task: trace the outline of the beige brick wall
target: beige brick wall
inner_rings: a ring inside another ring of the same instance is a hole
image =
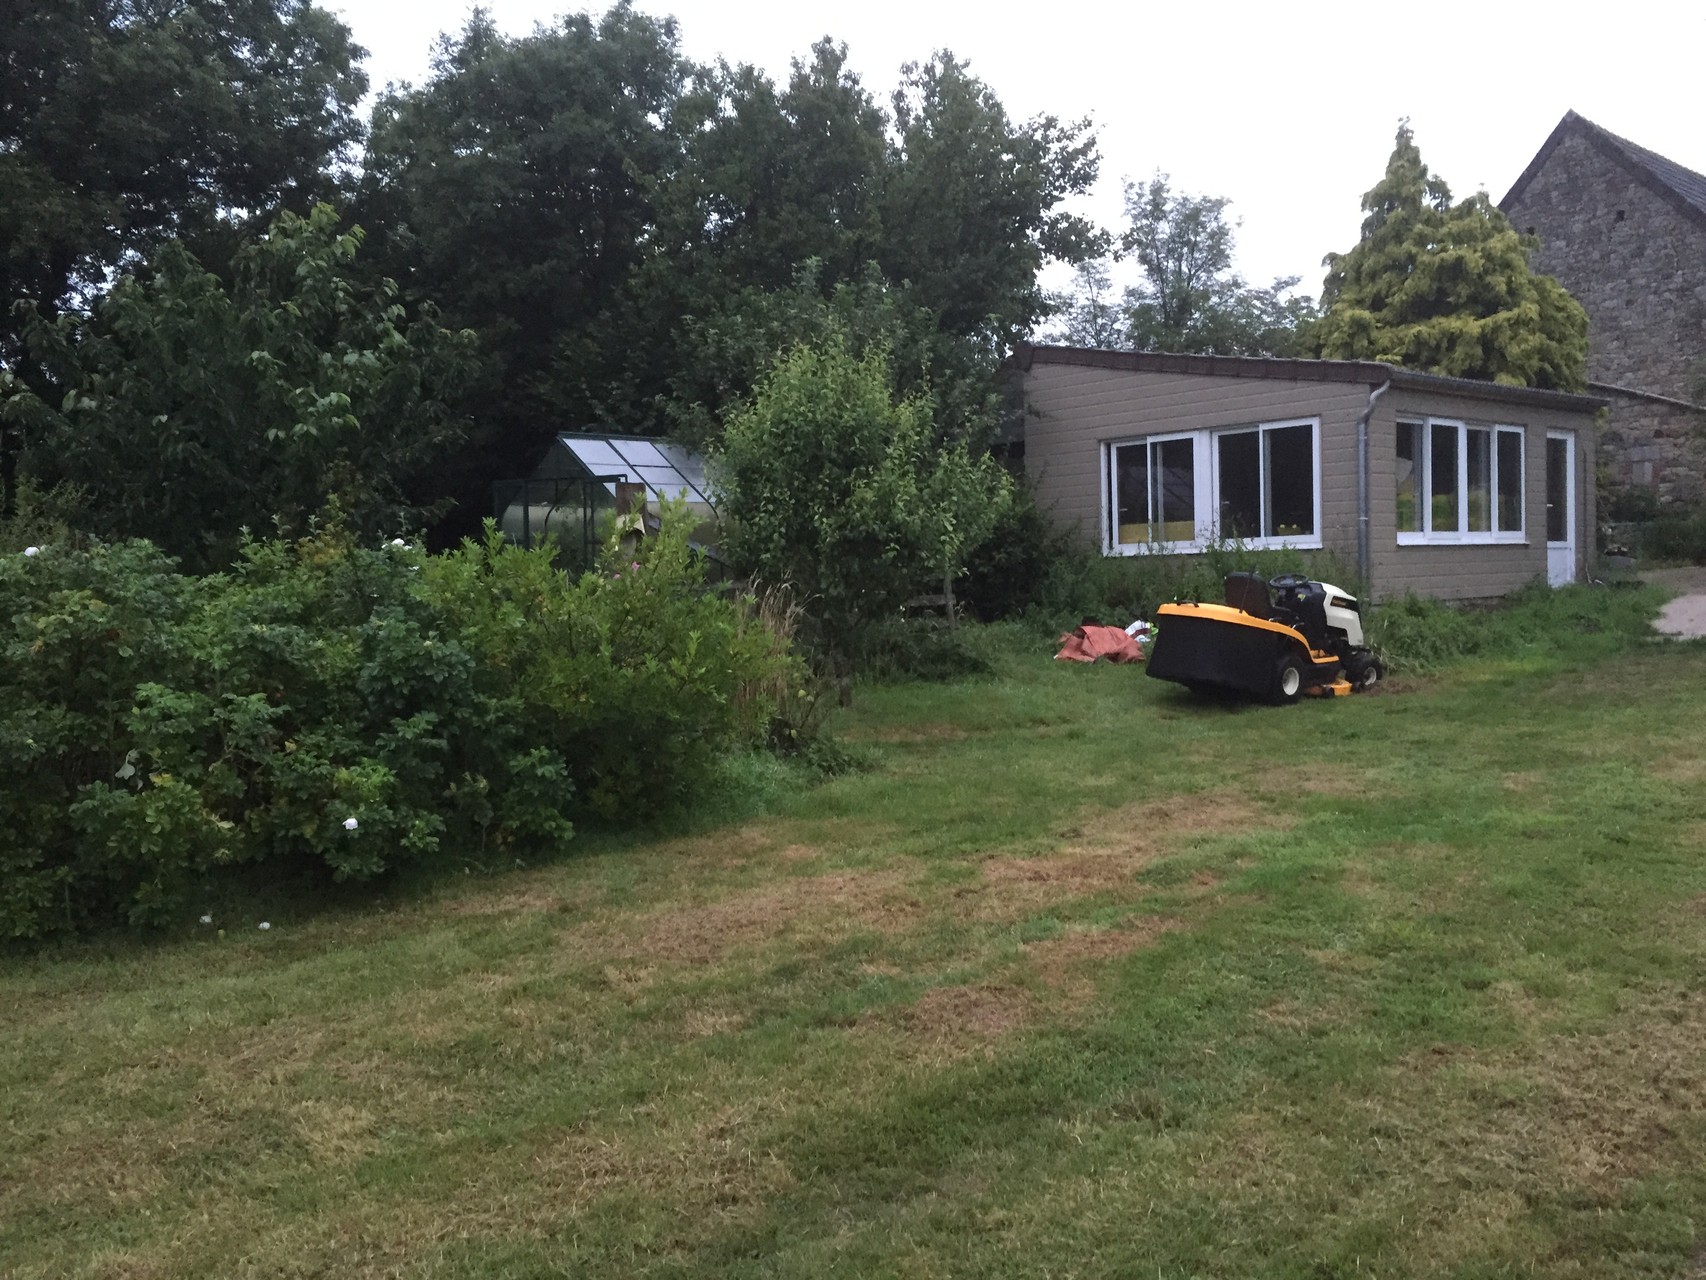
[[[1578,576],[1593,545],[1593,428],[1588,415],[1393,387],[1378,404],[1370,425],[1371,561],[1376,599],[1407,591],[1449,599],[1496,597],[1545,574],[1544,505],[1545,430],[1552,427],[1576,431],[1578,514]],[[1108,442],[1156,434],[1231,427],[1303,417],[1320,418],[1323,546],[1354,564],[1356,548],[1356,423],[1373,388],[1359,384],[1244,377],[1201,377],[1038,362],[1027,372],[1026,468],[1041,504],[1063,527],[1074,528],[1089,546],[1101,547],[1105,521],[1102,446]],[[1397,421],[1399,417],[1433,416],[1525,428],[1525,522],[1529,537],[1525,544],[1398,546],[1396,540],[1394,471]]]
[[[1031,412],[1026,421],[1026,465],[1042,506],[1066,527],[1078,527],[1088,542],[1101,546],[1102,497],[1101,446],[1106,442],[1146,435],[1252,425],[1294,418],[1321,418],[1322,515],[1325,545],[1348,556],[1354,556],[1355,421],[1366,403],[1366,389],[1351,384],[1163,374],[1038,363],[1025,380]]]
[[[1545,507],[1545,438],[1549,428],[1575,432],[1577,513],[1576,577],[1582,579],[1594,545],[1593,482],[1595,429],[1587,415],[1523,405],[1502,405],[1472,398],[1395,388],[1380,400],[1371,425],[1371,561],[1377,595],[1384,598],[1407,591],[1443,598],[1488,598],[1502,595],[1546,574]],[[1474,424],[1523,427],[1525,446],[1525,543],[1461,546],[1397,545],[1395,489],[1396,425],[1400,416],[1413,420],[1433,415]]]

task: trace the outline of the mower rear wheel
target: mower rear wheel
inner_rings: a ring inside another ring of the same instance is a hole
[[[1352,655],[1345,667],[1345,676],[1356,692],[1365,692],[1376,686],[1383,678],[1385,673],[1383,665],[1372,653],[1360,652]]]
[[[1287,653],[1280,658],[1276,666],[1272,698],[1276,705],[1285,705],[1297,702],[1304,689],[1304,663],[1297,653]]]

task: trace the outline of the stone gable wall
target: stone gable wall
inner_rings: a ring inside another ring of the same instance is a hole
[[[1588,375],[1592,381],[1688,400],[1694,369],[1706,355],[1706,224],[1687,215],[1579,132],[1568,132],[1507,213],[1518,230],[1532,230],[1540,239],[1535,268],[1557,277],[1582,304],[1590,317]],[[1689,500],[1700,496],[1702,465],[1688,411],[1618,397],[1603,439],[1602,462],[1615,482],[1653,487],[1666,499]]]
[[[1688,397],[1690,366],[1706,353],[1706,225],[1686,215],[1580,133],[1568,133],[1508,213],[1518,230],[1532,229],[1541,241],[1534,266],[1557,277],[1587,310],[1590,318],[1589,379],[1682,399]]]
[[[1606,422],[1599,434],[1601,463],[1610,487],[1634,486],[1653,490],[1661,501],[1668,504],[1698,504],[1706,495],[1703,473],[1706,469],[1706,449],[1702,442],[1700,417],[1692,410],[1643,398],[1605,392],[1610,404]]]

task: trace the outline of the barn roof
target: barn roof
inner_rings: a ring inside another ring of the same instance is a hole
[[[1683,212],[1706,224],[1706,176],[1608,131],[1571,110],[1567,112],[1519,178],[1499,203],[1500,209],[1508,213],[1563,139],[1573,134],[1581,136],[1602,153],[1632,172],[1636,177]]]

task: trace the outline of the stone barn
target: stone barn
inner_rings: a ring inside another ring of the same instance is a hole
[[[1706,353],[1706,177],[1616,135],[1571,111],[1566,114],[1499,205],[1517,228],[1540,238],[1534,267],[1557,278],[1585,307],[1589,321],[1589,393],[1610,403],[1610,420],[1599,441],[1599,457],[1610,489],[1647,489],[1663,502],[1696,502],[1706,495],[1696,399]]]

